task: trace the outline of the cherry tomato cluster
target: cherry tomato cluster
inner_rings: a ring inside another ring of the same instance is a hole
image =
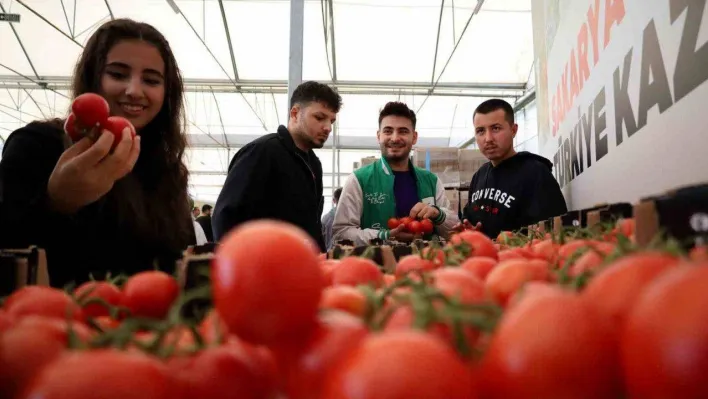
[[[401,218],[390,218],[387,223],[388,229],[394,229],[402,225],[404,226],[404,231],[415,235],[420,234],[428,234],[432,233],[434,229],[434,225],[430,219],[423,219],[419,220],[408,217]]]
[[[94,93],[85,93],[80,95],[72,102],[71,109],[72,111],[67,118],[64,125],[64,129],[68,136],[75,142],[90,134],[96,129],[104,129],[112,133],[115,137],[113,145],[114,149],[122,137],[123,131],[129,127],[132,137],[136,137],[136,130],[130,121],[120,116],[110,116],[110,112],[109,105],[103,97]]]
[[[108,281],[88,283],[71,292],[36,286],[21,288],[6,299],[0,311],[0,398],[39,398],[224,398],[351,399],[381,397],[415,399],[437,398],[460,399],[531,398],[708,397],[705,375],[708,343],[708,252],[704,246],[683,254],[667,242],[643,249],[634,244],[632,221],[592,232],[579,230],[559,236],[539,233],[532,237],[503,232],[495,241],[471,229],[454,235],[444,247],[428,246],[422,252],[399,259],[394,268],[384,270],[368,258],[352,256],[326,260],[306,233],[294,226],[272,221],[257,221],[239,226],[221,241],[209,266],[211,284],[181,293],[174,278],[161,272],[142,272],[131,277],[120,287]],[[189,321],[181,316],[191,300],[212,298],[212,306],[205,317]],[[680,361],[676,361],[676,347],[681,349]]]

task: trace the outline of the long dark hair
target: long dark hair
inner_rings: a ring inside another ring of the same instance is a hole
[[[172,51],[165,37],[151,25],[127,19],[117,19],[104,24],[90,37],[75,68],[72,89],[73,98],[87,92],[102,93],[101,84],[108,53],[115,45],[124,40],[140,40],[155,46],[159,51],[165,64],[165,98],[161,109],[154,119],[141,130],[141,154],[132,172],[117,182],[104,199],[119,223],[124,224],[147,244],[173,251],[180,251],[190,244],[194,234],[194,227],[190,215],[188,189],[188,171],[183,161],[187,141],[184,129],[186,124],[183,100],[184,87],[182,78]]]

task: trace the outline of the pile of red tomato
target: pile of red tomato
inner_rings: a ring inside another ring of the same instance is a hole
[[[85,93],[76,97],[72,103],[71,107],[72,111],[67,118],[64,125],[64,129],[67,134],[73,141],[77,141],[86,136],[90,136],[95,129],[104,129],[112,133],[115,137],[113,144],[113,149],[118,144],[125,129],[129,127],[132,137],[136,137],[136,130],[130,121],[120,116],[110,116],[110,112],[109,105],[103,97],[94,93]]]
[[[400,226],[404,226],[404,231],[415,235],[422,234],[429,234],[433,232],[434,226],[431,220],[426,218],[419,220],[409,217],[404,217],[402,218],[390,218],[387,222],[387,227],[392,230]]]
[[[211,285],[180,294],[175,278],[160,272],[144,272],[131,277],[120,287],[108,282],[91,282],[70,293],[43,287],[24,287],[8,297],[0,311],[0,397],[7,398],[245,398],[320,398],[325,399],[416,398],[691,398],[708,397],[705,375],[708,364],[708,253],[703,246],[685,254],[668,244],[640,249],[631,241],[631,226],[576,236],[527,238],[503,232],[495,242],[475,231],[457,233],[444,248],[431,247],[400,259],[393,273],[385,273],[369,259],[349,256],[340,260],[325,259],[305,233],[295,227],[271,221],[257,221],[237,228],[221,242],[211,264]],[[200,321],[182,318],[180,307],[206,289],[213,300],[213,310]]]

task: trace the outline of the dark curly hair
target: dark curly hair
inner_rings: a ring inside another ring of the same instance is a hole
[[[392,115],[406,118],[410,120],[415,131],[417,120],[415,112],[408,107],[405,103],[401,102],[393,101],[395,102],[388,102],[379,113],[379,117],[378,122],[380,127],[382,121],[386,116],[390,116]]]
[[[118,43],[125,40],[139,40],[150,44],[157,48],[165,64],[165,98],[161,109],[154,119],[141,130],[141,154],[132,172],[117,182],[105,198],[120,223],[127,223],[132,231],[147,243],[158,247],[180,252],[190,244],[194,234],[190,213],[188,190],[188,170],[183,161],[187,141],[184,128],[186,124],[183,99],[184,89],[182,78],[172,51],[165,37],[151,25],[127,19],[117,19],[103,24],[89,39],[75,68],[72,89],[73,99],[86,92],[102,93],[101,83],[108,52]]]
[[[299,85],[294,91],[290,100],[290,109],[296,104],[300,104],[304,106],[312,102],[319,102],[327,106],[332,111],[335,113],[339,112],[342,105],[342,98],[333,88],[325,84],[313,81],[308,81]]]

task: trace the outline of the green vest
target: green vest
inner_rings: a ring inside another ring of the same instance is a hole
[[[382,230],[387,228],[388,219],[396,216],[396,207],[394,191],[394,175],[384,157],[373,163],[354,171],[356,177],[362,190],[363,196],[363,207],[360,224],[362,229],[370,228]],[[419,201],[432,205],[437,205],[435,200],[437,188],[437,176],[429,171],[409,165],[414,172],[416,182]]]

